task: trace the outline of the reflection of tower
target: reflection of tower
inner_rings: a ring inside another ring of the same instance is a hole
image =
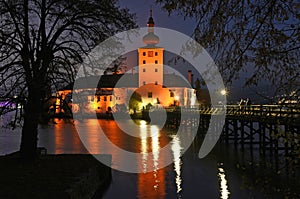
[[[146,173],[138,173],[138,198],[147,198],[151,199],[162,198],[165,194],[165,169],[158,169],[159,165],[165,160],[160,154],[160,146],[168,143],[168,139],[161,139],[159,129],[156,125],[146,125],[142,124],[140,127],[141,148],[142,158],[142,162],[138,165],[142,165],[145,172],[149,168],[154,170]],[[151,151],[153,155],[149,155]]]
[[[140,87],[146,84],[154,84],[163,85],[163,53],[164,49],[155,45],[159,43],[159,38],[158,36],[154,34],[154,21],[152,17],[152,10],[150,10],[150,16],[148,20],[147,27],[148,25],[148,32],[143,38],[143,42],[147,45],[138,49],[138,56],[139,78],[139,87]]]

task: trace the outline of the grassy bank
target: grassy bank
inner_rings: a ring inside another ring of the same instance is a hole
[[[89,198],[93,196],[97,190],[104,191],[109,184],[111,179],[111,171],[109,167],[105,166],[98,161],[91,155],[43,155],[33,163],[25,163],[20,160],[17,155],[0,156],[0,198],[41,198],[45,199],[49,198]]]

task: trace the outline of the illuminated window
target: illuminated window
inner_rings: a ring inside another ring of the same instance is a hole
[[[158,52],[155,52],[155,56],[158,56]]]
[[[146,56],[146,52],[143,52],[143,56]]]
[[[159,69],[155,68],[155,72],[158,72],[158,70]]]
[[[148,92],[148,98],[152,98],[152,92]]]
[[[143,72],[146,72],[146,68],[143,68]]]
[[[146,62],[147,61],[143,60],[143,64],[146,64]]]
[[[148,57],[153,57],[153,51],[148,51]]]
[[[158,64],[158,62],[159,61],[155,60],[155,64]]]

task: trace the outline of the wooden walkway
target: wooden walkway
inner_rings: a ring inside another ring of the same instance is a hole
[[[273,121],[277,120],[281,123],[291,123],[294,125],[300,125],[300,105],[296,106],[291,106],[269,105],[253,105],[249,106],[229,105],[224,106],[209,107],[187,108],[182,108],[185,112],[198,113],[201,115],[218,115],[226,113],[226,118],[245,118],[249,120],[255,121],[268,120]],[[176,109],[169,108],[166,112],[176,112]]]
[[[300,106],[258,105],[247,106],[227,105],[228,106],[209,107],[187,108],[182,108],[182,111],[187,112],[189,116],[184,118],[180,117],[180,109],[167,109],[168,118],[167,121],[167,126],[177,127],[183,124],[187,124],[198,127],[199,132],[205,133],[210,125],[220,125],[218,124],[210,124],[211,116],[225,114],[225,122],[220,140],[229,143],[234,143],[235,147],[240,146],[243,148],[248,144],[251,148],[257,146],[263,153],[267,150],[276,153],[283,150],[287,156],[295,156],[299,155],[300,135]],[[198,115],[201,117],[194,117]]]

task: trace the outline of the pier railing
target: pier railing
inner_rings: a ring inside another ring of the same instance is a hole
[[[227,142],[225,143],[233,142],[236,148],[240,144],[242,148],[248,143],[251,149],[254,145],[258,145],[260,150],[264,153],[268,150],[274,151],[277,155],[279,151],[284,151],[286,156],[298,157],[300,152],[299,148],[300,134],[300,106],[298,105],[291,106],[271,105],[253,105],[249,106],[229,105],[221,106],[207,107],[192,107],[171,108],[167,109],[168,116],[167,125],[175,128],[179,126],[182,119],[180,116],[180,110],[189,113],[188,116],[183,119],[183,125],[190,124],[191,127],[196,126],[200,130],[199,132],[205,133],[210,125],[218,126],[219,123],[210,124],[211,116],[214,115],[226,114],[224,127],[221,135],[220,140]],[[195,115],[200,114],[200,117],[195,117]]]
[[[232,117],[245,118],[254,120],[267,119],[274,120],[274,119],[278,120],[278,119],[295,123],[300,122],[300,105],[287,106],[277,105],[248,105],[250,106],[245,105],[239,106],[241,105],[218,105],[220,106],[208,107],[204,106],[194,107],[182,107],[182,110],[186,112],[197,113],[197,112],[202,115],[215,115],[222,114],[226,113],[226,117]],[[175,108],[168,108],[166,112],[175,112],[179,110]]]

